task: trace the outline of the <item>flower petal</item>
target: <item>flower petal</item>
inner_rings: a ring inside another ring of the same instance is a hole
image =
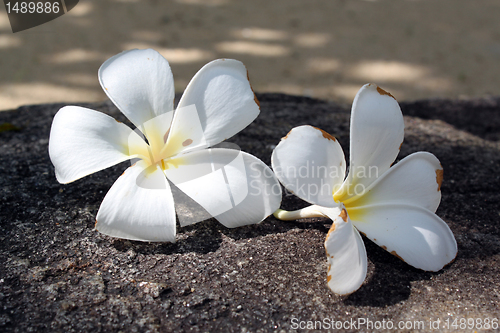
[[[168,129],[173,115],[174,89],[174,83],[172,73],[168,62],[157,51],[150,49],[144,50],[132,50],[123,52],[107,60],[99,69],[99,80],[105,92],[113,102],[127,117],[135,126],[140,127],[146,122],[162,114],[171,113],[168,119],[163,119],[161,129],[164,135]]]
[[[207,149],[186,154],[176,158],[166,160],[167,169],[165,171],[167,178],[175,184],[178,188],[204,208],[208,213],[224,225],[231,228],[260,222],[279,208],[281,201],[281,187],[274,174],[262,161],[251,155],[237,150],[227,149]],[[185,222],[179,217],[182,226],[196,221]]]
[[[352,188],[359,184],[366,189],[378,176],[387,171],[397,156],[404,137],[404,121],[399,105],[392,95],[373,84],[369,84],[362,87],[356,96],[353,103],[351,117],[350,142],[350,168],[348,176],[342,190],[336,196],[336,200],[344,202],[349,196],[346,192],[348,187]]]
[[[441,195],[440,188],[442,179],[443,171],[438,159],[432,153],[422,152],[418,152],[408,156],[389,169],[386,173],[379,178],[367,189],[363,195],[355,197],[352,202],[348,200],[343,203],[348,207],[352,207],[381,204],[408,204],[418,206],[426,209],[435,212],[440,203]]]
[[[323,209],[323,213],[333,220],[331,227],[324,244],[329,266],[327,278],[328,287],[334,292],[341,295],[346,295],[352,293],[360,288],[366,277],[367,271],[367,257],[365,247],[362,239],[358,232],[353,226],[345,209],[332,208],[330,209]]]
[[[455,258],[457,253],[457,246],[454,236],[447,224],[434,213],[424,208],[402,204],[389,204],[348,208],[351,219],[357,229],[380,246],[403,260],[410,265],[426,271],[438,271]]]
[[[340,186],[345,177],[346,165],[342,148],[336,139],[327,133],[315,127],[306,125],[293,128],[281,141],[274,150],[272,156],[272,166],[278,178],[285,188],[304,200],[313,204],[326,207],[332,207],[337,205],[333,199],[333,194]]]
[[[145,162],[140,161],[126,170],[122,176],[118,178],[104,198],[97,215],[96,228],[100,232],[110,236],[134,240],[155,242],[164,241],[175,242],[176,228],[176,223],[174,203],[169,184],[160,168],[155,165],[148,167]]]
[[[59,182],[68,183],[126,160],[136,157],[146,158],[149,154],[147,144],[134,132],[127,126],[100,112],[76,106],[68,106],[60,109],[54,117],[51,129],[49,143],[49,152],[50,158],[55,167],[56,175]]]
[[[163,156],[170,157],[174,156],[180,153],[186,153],[190,151],[197,150],[208,147],[208,143],[205,139],[204,132],[200,120],[196,106],[192,103],[191,105],[176,109],[173,125],[170,130],[165,146],[163,148]]]
[[[193,140],[193,146],[199,145],[198,138],[203,138],[209,147],[233,136],[251,123],[258,115],[260,111],[258,104],[249,82],[246,68],[241,62],[229,59],[219,59],[206,64],[193,78],[187,87],[179,103],[173,122],[171,133],[181,142],[189,139]],[[192,136],[185,131],[193,121],[190,114],[183,114],[182,109],[194,104],[196,108],[203,133]]]

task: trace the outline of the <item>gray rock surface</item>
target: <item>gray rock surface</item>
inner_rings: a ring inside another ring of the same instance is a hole
[[[449,224],[457,239],[459,251],[455,262],[436,273],[424,272],[413,268],[365,239],[369,259],[368,276],[363,286],[354,294],[343,298],[332,294],[326,286],[326,260],[323,243],[331,221],[324,219],[308,219],[295,222],[283,222],[270,217],[260,224],[236,229],[227,229],[212,219],[178,230],[177,243],[143,243],[106,237],[94,230],[95,217],[101,201],[112,184],[128,165],[124,163],[66,185],[57,183],[47,151],[48,137],[53,114],[63,105],[34,105],[0,113],[0,124],[7,123],[0,134],[0,332],[158,332],[183,331],[226,332],[290,332],[301,321],[318,321],[322,322],[370,320],[376,325],[392,322],[396,328],[400,320],[416,325],[421,321],[426,325],[414,331],[431,331],[429,320],[440,320],[440,331],[446,331],[446,319],[450,325],[449,331],[456,331],[452,325],[455,319],[487,319],[500,318],[500,191],[500,98],[475,100],[437,100],[402,103],[406,126],[405,141],[398,159],[420,150],[432,152],[439,158],[444,168],[443,198],[437,213]],[[349,131],[349,110],[332,103],[307,98],[270,94],[259,95],[262,113],[256,121],[230,141],[269,164],[272,149],[292,127],[307,124],[319,127],[336,136],[348,155]],[[85,106],[103,111],[122,121],[127,121],[109,102]],[[298,209],[306,204],[293,196],[285,196],[282,205],[285,209]],[[357,325],[345,331],[377,331],[375,327]],[[458,331],[472,331],[480,327],[464,327]]]

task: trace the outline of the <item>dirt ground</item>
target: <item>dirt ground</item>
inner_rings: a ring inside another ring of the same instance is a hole
[[[0,123],[11,123],[20,129],[0,132],[0,282],[0,332],[68,332],[112,333],[117,332],[261,332],[498,332],[500,293],[500,226],[499,222],[500,152],[500,97],[476,100],[438,100],[400,103],[405,119],[405,136],[399,159],[417,151],[430,151],[438,157],[444,169],[441,203],[437,213],[452,229],[458,244],[458,255],[455,261],[438,272],[426,272],[413,268],[365,238],[369,262],[366,282],[358,291],[347,297],[335,295],[327,288],[327,262],[323,243],[331,224],[329,219],[315,218],[298,221],[280,221],[271,216],[259,224],[229,230],[213,219],[185,227],[177,226],[177,243],[148,243],[112,238],[95,231],[95,219],[100,203],[117,177],[130,165],[128,161],[68,184],[58,184],[46,148],[52,119],[61,104],[26,106],[12,112],[0,112]],[[330,102],[280,94],[258,94],[263,112],[250,126],[229,140],[269,164],[272,148],[292,127],[307,123],[333,133],[348,153],[350,111]],[[322,323],[325,319],[348,324],[341,329],[327,329],[297,329],[296,320]],[[110,102],[85,104],[126,123],[126,119]],[[306,207],[305,203],[293,195],[284,195],[281,207],[288,210]],[[393,323],[395,329],[380,329],[376,326],[349,326],[362,319]],[[414,329],[398,330],[399,322]]]
[[[57,102],[90,102],[106,100],[97,80],[97,69],[107,58],[126,49],[151,47],[161,52],[170,61],[176,82],[176,92],[181,92],[198,69],[209,60],[223,57],[238,59],[246,63],[254,89],[259,92],[279,92],[316,97],[350,104],[357,90],[366,82],[375,82],[388,90],[401,101],[438,97],[474,97],[500,94],[500,1],[496,0],[277,0],[167,0],[80,0],[79,4],[67,14],[41,26],[17,33],[12,33],[4,5],[0,5],[0,109],[11,109],[20,105]]]

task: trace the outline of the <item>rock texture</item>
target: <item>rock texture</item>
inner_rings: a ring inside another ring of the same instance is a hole
[[[377,325],[376,321],[418,325],[421,320],[426,325],[415,331],[430,331],[429,320],[440,320],[440,330],[447,331],[445,324],[461,318],[500,319],[500,207],[500,98],[476,100],[437,100],[402,103],[406,126],[405,141],[398,159],[418,150],[433,152],[444,166],[443,198],[437,213],[449,224],[457,239],[459,251],[456,260],[438,273],[430,273],[415,269],[365,239],[369,261],[368,276],[362,288],[348,297],[335,296],[326,286],[326,260],[323,243],[331,221],[324,219],[310,219],[293,222],[283,222],[270,217],[258,225],[235,229],[227,229],[212,219],[178,230],[177,243],[144,243],[111,238],[94,231],[95,217],[101,201],[112,184],[128,165],[124,163],[67,185],[57,183],[47,151],[48,138],[53,115],[62,105],[34,105],[0,113],[0,142],[0,328],[2,332],[166,332],[174,331],[211,332],[272,332],[289,331],[310,321],[320,322],[369,320]],[[262,113],[254,123],[230,140],[269,164],[272,149],[292,127],[304,124],[320,127],[338,138],[347,155],[349,148],[349,110],[332,103],[307,98],[270,94],[259,95]],[[109,102],[85,106],[103,111],[122,121],[127,121]],[[281,205],[287,209],[302,208],[306,204],[292,196],[285,196]],[[366,326],[349,326],[346,331],[375,331]]]

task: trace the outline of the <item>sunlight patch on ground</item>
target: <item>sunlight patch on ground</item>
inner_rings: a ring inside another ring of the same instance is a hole
[[[10,35],[0,35],[0,49],[5,49],[17,47],[21,46],[22,42],[21,41],[18,37]]]
[[[111,0],[115,2],[126,3],[137,3],[140,1],[138,0]]]
[[[351,68],[349,75],[350,77],[362,80],[388,82],[406,82],[418,80],[429,75],[429,69],[425,67],[416,65],[393,61],[363,61]]]
[[[297,84],[287,84],[272,83],[256,87],[257,91],[272,91],[287,94],[305,96],[315,98],[323,98],[327,95],[330,100],[343,101],[350,104],[359,90],[364,84],[348,84],[326,85],[313,85],[305,87]],[[398,97],[403,97],[401,91],[397,89],[390,89],[389,91]]]
[[[93,4],[89,2],[79,1],[77,6],[76,6],[67,13],[68,16],[79,17],[85,16],[92,12],[94,8]]]
[[[288,37],[288,33],[282,30],[266,29],[255,27],[250,27],[246,28],[240,29],[235,29],[231,31],[230,35],[233,37],[243,39],[248,39],[260,41],[277,41],[286,40]]]
[[[227,0],[177,0],[175,1],[182,4],[195,5],[215,6],[217,6],[224,5],[230,2]]]
[[[78,88],[71,88],[61,85],[38,83],[27,83],[23,84],[5,84],[0,86],[0,105],[2,106],[1,110],[13,109],[22,105],[46,103],[53,103],[54,101],[77,102],[87,101],[89,102],[106,100],[106,97],[100,88],[95,90]]]
[[[447,78],[438,76],[429,68],[424,66],[394,61],[364,61],[354,65],[351,65],[347,72],[346,76],[351,79],[355,79],[367,82],[393,84],[406,84],[411,85],[413,89],[417,89],[445,93],[450,91],[454,88],[452,82]]]
[[[143,49],[152,48],[156,50],[172,64],[183,64],[196,62],[200,62],[214,59],[214,55],[212,52],[196,48],[162,48],[155,45],[144,43],[127,43],[122,45],[124,49]]]
[[[2,10],[0,13],[2,13],[0,16],[0,30],[3,30],[11,32],[12,31],[9,19],[5,12]]]
[[[330,58],[318,57],[308,59],[306,63],[306,67],[308,71],[314,74],[333,73],[338,71],[341,67],[341,63],[338,59]]]
[[[270,57],[274,57],[285,56],[290,53],[290,49],[281,45],[261,43],[254,42],[238,41],[229,41],[227,42],[222,42],[215,45],[216,50],[222,52],[245,54],[257,56]]]
[[[328,43],[330,39],[330,35],[326,33],[303,33],[298,35],[294,38],[294,42],[298,47],[309,48],[317,48],[326,46]]]
[[[48,56],[45,57],[44,60],[46,63],[59,64],[63,64],[85,62],[97,61],[99,62],[103,61],[111,57],[111,55],[107,55],[99,52],[82,49],[73,49]]]

